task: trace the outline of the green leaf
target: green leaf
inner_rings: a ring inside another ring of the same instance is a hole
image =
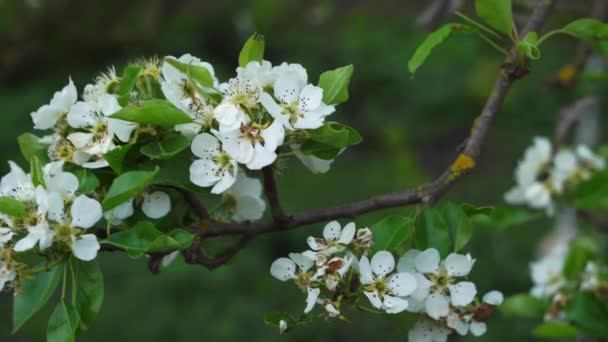
[[[119,146],[108,152],[104,156],[109,165],[116,173],[120,174],[124,172],[124,160],[127,154],[133,146],[132,144],[128,144]]]
[[[422,66],[434,48],[446,41],[453,33],[464,32],[471,32],[475,30],[467,25],[456,23],[447,23],[428,35],[425,39],[417,48],[413,55],[408,62],[408,67],[409,71],[412,75],[417,71],[420,66]]]
[[[79,185],[78,192],[83,193],[89,193],[95,191],[99,187],[100,183],[99,179],[93,174],[91,170],[85,168],[79,169],[72,172],[79,180]]]
[[[118,93],[121,96],[125,96],[129,94],[132,90],[136,82],[142,68],[138,66],[128,66],[124,69]]]
[[[26,216],[26,209],[25,205],[21,202],[11,197],[7,196],[2,196],[0,199],[0,213],[13,217],[18,218]]]
[[[482,208],[487,212],[484,214],[476,214],[471,217],[473,223],[485,226],[497,232],[502,232],[509,228],[525,224],[542,217],[542,215],[538,213],[532,213],[524,209],[501,207],[494,208]]]
[[[46,304],[51,296],[55,291],[59,283],[63,269],[62,267],[57,266],[49,271],[37,274],[33,279],[25,280],[21,282],[21,288],[14,297],[13,308],[13,333],[17,332],[28,320]]]
[[[373,248],[375,251],[386,250],[392,251],[398,246],[405,242],[413,236],[414,230],[412,219],[396,215],[394,215],[386,218],[373,225],[371,228],[374,238]]]
[[[279,327],[279,324],[281,320],[287,321],[288,327],[291,327],[297,323],[296,319],[294,319],[289,313],[269,312],[271,313],[267,313],[264,317],[264,322],[268,325],[274,327]]]
[[[104,286],[103,275],[96,261],[85,262],[71,257],[74,264],[78,282],[77,297],[77,302],[76,306],[80,317],[79,331],[82,332],[87,330],[98,315],[102,305],[104,297]]]
[[[587,236],[579,236],[571,241],[569,252],[563,267],[563,275],[569,280],[576,280],[584,270],[587,263],[590,259],[597,257],[598,251],[598,247],[595,241],[591,238]]]
[[[311,140],[336,148],[341,149],[349,146],[358,144],[362,141],[362,137],[356,130],[351,127],[334,122],[327,122],[317,129],[307,131]]]
[[[165,61],[189,77],[190,80],[195,82],[204,87],[213,88],[214,84],[213,76],[207,68],[201,66],[190,64],[183,63],[175,59],[171,58],[166,58]]]
[[[524,38],[523,40],[516,45],[516,49],[521,53],[525,55],[529,58],[533,60],[537,60],[541,58],[541,53],[537,43],[538,41],[538,34],[535,32],[529,32]]]
[[[446,222],[438,210],[433,208],[425,208],[421,215],[419,215],[416,224],[416,245],[418,249],[434,248],[437,249],[442,257],[446,257],[450,251],[450,244],[449,228]]]
[[[134,104],[124,107],[109,117],[142,124],[162,126],[173,126],[193,122],[190,116],[177,108],[167,101],[158,99],[152,99],[139,104]]]
[[[47,151],[50,144],[41,143],[39,137],[33,134],[29,133],[24,133],[18,137],[18,144],[21,152],[25,160],[29,162],[33,156],[36,156],[45,162],[48,158]]]
[[[36,186],[40,185],[45,186],[44,178],[44,174],[42,169],[42,165],[39,159],[35,156],[33,156],[30,162],[30,171],[31,175],[32,183]]]
[[[461,206],[448,202],[443,210],[444,216],[448,224],[450,233],[454,246],[454,252],[457,252],[463,249],[473,236],[473,224],[466,213]]]
[[[66,300],[62,300],[56,307],[49,319],[47,330],[47,342],[71,342],[75,341],[75,336],[80,320],[79,314],[75,307]]]
[[[140,194],[152,181],[159,170],[157,166],[153,171],[148,172],[144,171],[130,171],[122,174],[115,179],[106,194],[102,204],[103,212],[107,211],[119,205]]]
[[[590,335],[598,337],[608,337],[608,309],[605,304],[595,297],[595,295],[591,293],[578,292],[575,296],[572,302],[566,309],[566,316],[567,320],[573,322],[574,325],[584,333]]]
[[[176,135],[157,142],[152,142],[141,147],[140,152],[145,155],[153,159],[167,159],[173,157],[190,146],[190,142],[187,138],[182,135]]]
[[[476,14],[491,26],[500,32],[508,36],[512,36],[512,26],[513,22],[512,13],[512,5],[511,0],[476,0],[475,2]]]
[[[193,238],[191,234],[183,230],[179,229],[174,230],[168,234],[164,234],[157,229],[152,223],[148,222],[142,221],[130,229],[110,235],[106,242],[115,246],[126,249],[129,255],[134,258],[138,258],[146,253],[172,251],[187,248],[191,245]]]
[[[324,72],[320,76],[318,86],[323,89],[323,102],[330,105],[340,104],[348,100],[349,97],[348,88],[354,69],[353,64],[345,66],[333,70]]]
[[[579,209],[592,209],[600,207],[604,208],[608,207],[608,170],[603,170],[593,174],[591,178],[580,183],[575,190],[575,206]]]
[[[303,154],[312,155],[318,158],[325,160],[332,160],[336,158],[340,153],[341,149],[325,144],[321,143],[311,140],[307,140],[300,146],[300,150]]]
[[[503,315],[510,317],[541,318],[551,303],[540,299],[527,294],[518,294],[513,296],[506,298],[499,308]]]
[[[565,26],[562,30],[565,33],[577,38],[591,43],[608,40],[608,24],[606,24],[594,19],[587,19],[580,19],[572,22]]]
[[[532,334],[536,337],[542,338],[557,339],[575,338],[577,334],[577,330],[575,327],[564,322],[550,321],[551,322],[546,322],[539,325],[533,330]]]
[[[265,42],[264,36],[262,34],[254,33],[246,42],[243,47],[239,55],[239,66],[244,68],[249,62],[254,61],[262,62],[264,54]]]

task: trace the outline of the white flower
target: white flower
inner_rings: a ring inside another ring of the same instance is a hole
[[[331,166],[335,159],[327,160],[318,158],[313,155],[302,154],[300,145],[291,145],[292,150],[293,150],[295,155],[302,163],[305,167],[315,174],[320,174],[328,172]]]
[[[120,83],[120,78],[117,76],[116,71],[114,66],[109,66],[107,71],[102,73],[96,77],[94,84],[89,84],[85,85],[82,97],[85,102],[93,103],[97,103],[102,95],[108,94],[112,87],[117,87]]]
[[[371,264],[366,255],[362,257],[359,261],[360,281],[364,288],[364,293],[368,298],[373,306],[388,313],[399,313],[406,309],[408,305],[408,300],[402,297],[408,296],[414,292],[417,286],[416,278],[411,274],[406,272],[400,272],[387,277],[395,269],[395,261],[393,255],[387,251],[379,251],[372,257]]]
[[[242,123],[239,128],[222,132],[215,132],[220,140],[225,151],[238,162],[247,166],[250,170],[258,170],[265,166],[272,164],[277,157],[276,150],[283,142],[284,138],[284,129],[276,120],[268,126],[261,126],[250,122]]]
[[[68,113],[77,100],[77,90],[70,77],[68,84],[60,91],[57,91],[48,105],[44,105],[35,112],[31,113],[35,129],[45,130],[54,127],[58,119],[63,115]]]
[[[368,228],[361,228],[357,230],[354,240],[355,244],[359,245],[361,247],[366,248],[370,248],[373,244],[373,235],[372,231]]]
[[[324,227],[323,234],[323,239],[311,237],[310,235],[307,239],[308,245],[313,251],[327,255],[331,255],[337,252],[344,250],[345,246],[351,243],[354,237],[356,230],[355,223],[351,222],[346,225],[342,229],[338,221],[331,221]]]
[[[46,164],[43,168],[43,176],[47,193],[55,193],[64,199],[68,200],[73,198],[79,186],[78,178],[74,174],[63,171],[63,161],[57,161]]]
[[[79,195],[71,204],[69,217],[65,212],[65,208],[63,202],[55,208],[53,208],[53,213],[49,212],[49,217],[54,217],[57,225],[56,232],[57,237],[69,245],[71,248],[75,257],[84,261],[89,261],[95,258],[100,247],[95,234],[81,234],[86,230],[94,226],[102,218],[102,208],[99,202],[84,195]]]
[[[24,172],[18,165],[9,160],[9,164],[11,171],[0,179],[0,196],[8,196],[21,201],[33,201],[35,198],[35,188],[29,175]]]
[[[239,172],[234,184],[222,194],[222,210],[229,213],[229,219],[234,222],[256,221],[262,218],[266,208],[266,204],[262,197],[262,185],[260,179],[249,177],[243,172]]]
[[[165,216],[170,212],[171,208],[171,204],[169,196],[167,193],[160,191],[156,191],[151,193],[146,192],[142,193],[143,202],[142,203],[141,208],[144,214],[148,217],[153,219],[157,219],[161,218]]]
[[[537,261],[530,263],[532,280],[534,284],[533,288],[531,290],[531,295],[540,298],[548,298],[554,295],[561,287],[565,285],[566,281],[563,275],[562,271],[567,255],[567,250],[564,245],[556,248],[549,254]]]
[[[477,305],[474,310],[469,310],[462,312],[450,311],[447,317],[446,322],[447,326],[455,330],[459,335],[464,336],[470,331],[473,336],[480,336],[486,333],[487,327],[485,322],[483,322],[487,315],[491,314],[492,310],[489,306],[496,306],[502,304],[504,297],[502,293],[498,291],[490,291],[483,296],[482,304]]]
[[[583,180],[588,179],[591,175],[592,171],[604,170],[606,162],[602,157],[595,154],[585,145],[580,145],[576,147],[575,153],[577,158],[580,165],[579,169],[580,175]]]
[[[12,282],[15,278],[17,274],[15,270],[11,267],[6,264],[2,263],[0,263],[0,291],[2,291],[6,284]]]
[[[272,87],[277,77],[277,69],[272,67],[270,62],[265,60],[261,62],[257,61],[251,61],[244,67],[238,67],[236,71],[237,71],[237,76],[242,76],[248,79],[254,80],[263,88]]]
[[[192,163],[190,167],[190,181],[198,186],[205,187],[213,186],[211,192],[217,194],[221,193],[233,185],[236,179],[238,169],[236,161],[227,153],[223,151],[219,140],[211,134],[203,133],[196,136],[193,141],[191,147],[193,154],[200,158]]]
[[[319,87],[308,84],[306,74],[290,71],[281,74],[274,84],[274,98],[269,94],[265,92],[260,95],[260,101],[269,113],[277,120],[283,124],[286,129],[312,129],[320,127],[323,124],[325,117],[334,112],[335,108],[322,102],[323,94],[323,89]]]
[[[447,337],[451,332],[451,330],[442,325],[438,322],[423,318],[418,321],[410,330],[408,334],[408,342],[447,342]]]
[[[179,254],[179,250],[177,250],[173,252],[164,256],[163,257],[161,260],[161,266],[163,267],[167,267],[171,265],[176,259]]]
[[[597,263],[592,261],[588,261],[583,272],[580,287],[581,291],[594,291],[600,284],[600,268]]]
[[[284,320],[280,320],[279,323],[279,332],[280,334],[284,334],[286,331],[288,327],[288,325],[286,321]]]
[[[430,248],[422,252],[415,250],[410,251],[399,259],[398,272],[416,272],[415,276],[418,284],[417,291],[411,295],[411,300],[417,309],[424,309],[428,316],[436,320],[448,315],[450,306],[463,307],[471,303],[474,299],[477,292],[475,285],[471,282],[465,281],[457,282],[456,278],[467,276],[472,268],[474,261],[468,256],[452,253],[441,263],[439,252],[435,249]]]
[[[304,311],[304,313],[310,312],[314,307],[320,294],[320,289],[310,287],[311,275],[308,271],[314,265],[314,261],[306,255],[298,253],[290,253],[288,258],[279,258],[272,263],[270,272],[272,276],[282,281],[294,280],[299,287],[307,293],[306,304]]]
[[[214,87],[217,87],[218,82],[215,76],[212,65],[188,54],[186,54],[177,59],[171,56],[166,57],[162,67],[162,78],[160,79],[161,89],[167,100],[179,109],[187,113],[193,119],[193,123],[177,125],[176,130],[191,139],[204,127],[209,127],[213,116],[213,106],[208,103],[196,90],[190,83],[187,75],[181,72],[170,64],[166,62],[167,58],[175,59],[182,63],[202,67],[208,70],[213,79]],[[196,87],[200,88],[204,85],[196,84]]]
[[[118,225],[122,223],[122,221],[132,216],[134,213],[133,199],[131,199],[125,202],[124,202],[110,210],[104,213],[104,217],[113,225]]]
[[[37,206],[36,218],[31,226],[26,227],[28,234],[16,243],[13,249],[18,252],[28,251],[38,245],[41,251],[51,246],[55,232],[50,229],[48,222],[46,218],[47,213],[50,209],[49,204],[49,198],[43,187],[39,185],[36,189],[35,201]]]
[[[114,139],[115,135],[122,142],[129,142],[132,131],[135,129],[135,124],[126,121],[115,119],[108,117],[121,109],[115,96],[104,94],[100,96],[98,103],[78,102],[73,106],[67,116],[67,121],[70,126],[74,128],[85,129],[90,132],[78,132],[69,134],[67,138],[81,152],[89,156],[98,156],[100,159],[94,162],[84,163],[83,167],[95,168],[104,167],[109,164],[103,159],[103,155],[115,148]]]
[[[0,220],[4,223],[8,224],[10,226],[8,227],[0,227],[0,250],[3,248],[5,244],[9,242],[15,234],[15,233],[12,228],[12,222],[7,218],[2,215]]]
[[[228,131],[232,131],[240,128],[242,124],[248,123],[249,117],[246,111],[259,110],[259,97],[263,88],[259,81],[255,78],[258,74],[254,71],[244,71],[254,66],[251,64],[233,78],[228,81],[219,85],[219,89],[224,95],[222,102],[214,111],[214,118],[218,121],[220,128],[220,132]]]
[[[313,277],[316,280],[321,278],[324,280],[326,288],[330,291],[334,292],[341,279],[342,279],[353,263],[355,256],[350,254],[343,258],[339,257],[334,257],[328,260],[325,258],[316,258],[317,270]],[[317,259],[326,259],[321,262]],[[319,254],[320,257],[323,254]]]

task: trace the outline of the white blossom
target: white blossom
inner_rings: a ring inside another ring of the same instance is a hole
[[[307,239],[308,245],[313,251],[324,254],[328,256],[340,251],[344,250],[345,246],[351,243],[354,237],[356,231],[355,222],[350,222],[342,228],[338,221],[331,221],[324,227],[323,234],[323,239],[311,237],[310,235]]]
[[[190,167],[190,181],[198,186],[205,187],[213,186],[211,192],[217,194],[221,193],[234,184],[238,172],[237,163],[227,152],[222,149],[222,145],[216,137],[207,133],[203,133],[196,136],[193,141],[191,147],[193,154],[200,158],[192,163]]]
[[[235,183],[222,194],[222,199],[221,203],[222,211],[227,212],[230,220],[236,222],[254,221],[262,218],[266,207],[266,203],[262,197],[263,192],[261,180],[255,178],[249,177],[243,172],[239,172],[236,179]]]
[[[9,160],[10,172],[1,178],[0,183],[0,196],[8,196],[21,201],[33,201],[35,198],[35,188],[29,175],[24,172],[17,164]]]
[[[53,128],[61,116],[66,115],[77,100],[77,90],[70,77],[68,84],[61,90],[56,92],[55,93],[49,104],[41,106],[37,111],[31,113],[34,125],[34,129],[46,130],[47,129]]]
[[[308,313],[314,308],[321,291],[320,289],[311,287],[311,273],[308,272],[315,262],[309,257],[300,253],[290,253],[288,258],[279,258],[272,263],[270,271],[272,276],[282,281],[294,280],[299,287],[306,292],[307,295],[304,313]]]
[[[2,291],[6,284],[11,282],[15,279],[17,274],[15,270],[11,267],[8,265],[4,263],[0,263],[0,291]]]
[[[374,307],[381,309],[388,313],[398,313],[404,311],[408,305],[408,300],[404,298],[410,295],[416,290],[417,282],[415,278],[412,274],[405,272],[396,273],[389,276],[395,267],[395,261],[393,255],[387,251],[379,251],[372,257],[371,264],[367,256],[363,256],[359,261],[360,282],[364,288],[364,293]]]
[[[301,152],[301,145],[291,145],[292,151],[294,151],[295,156],[299,159],[302,164],[314,174],[320,174],[328,172],[331,166],[334,161],[334,159],[327,160],[316,157],[313,155],[305,154]]]
[[[155,191],[151,193],[147,192],[143,192],[142,195],[143,200],[142,203],[141,208],[144,214],[148,217],[153,219],[157,219],[161,218],[165,216],[170,212],[171,208],[171,204],[169,195],[165,192],[159,191]]]
[[[27,235],[19,240],[15,245],[13,249],[18,252],[28,251],[38,245],[41,251],[46,249],[52,245],[53,239],[55,232],[51,230],[48,222],[46,216],[50,208],[49,205],[49,198],[43,187],[39,185],[36,189],[35,199],[36,207],[36,216],[31,225],[26,227],[27,231]]]
[[[451,330],[447,328],[440,323],[429,319],[422,318],[418,321],[415,324],[410,330],[408,334],[408,342],[446,342],[448,336],[451,332]]]
[[[532,296],[540,298],[548,298],[554,295],[559,289],[565,285],[566,281],[562,271],[567,255],[567,249],[563,246],[557,246],[552,252],[540,259],[530,264],[531,275],[534,285],[530,292]]]

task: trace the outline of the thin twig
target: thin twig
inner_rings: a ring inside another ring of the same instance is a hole
[[[271,165],[262,168],[263,177],[264,191],[267,198],[269,202],[273,219],[276,224],[286,224],[288,220],[281,206],[279,198],[278,191],[275,178],[275,173]]]
[[[200,220],[206,220],[210,219],[210,215],[204,206],[201,200],[195,192],[180,187],[169,185],[162,185],[162,187],[170,188],[175,190],[181,194],[184,199],[189,205]]]
[[[552,153],[556,153],[560,145],[564,143],[569,133],[572,129],[579,121],[584,114],[589,112],[589,109],[596,105],[599,100],[598,96],[589,96],[584,98],[583,98],[576,101],[572,104],[566,107],[561,110],[560,118],[556,127],[553,143],[554,148]]]

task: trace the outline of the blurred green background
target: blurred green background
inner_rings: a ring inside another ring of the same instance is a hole
[[[328,174],[314,176],[294,161],[279,179],[280,194],[289,212],[366,198],[375,194],[411,187],[436,176],[454,157],[493,84],[502,57],[472,37],[457,37],[439,49],[413,79],[407,73],[407,60],[427,32],[415,22],[429,1],[374,0],[260,1],[116,0],[0,0],[0,171],[7,172],[7,159],[22,162],[15,138],[22,132],[31,131],[30,113],[43,104],[72,77],[79,89],[112,64],[121,67],[139,56],[193,54],[212,63],[221,81],[233,75],[241,45],[255,30],[266,35],[266,58],[274,63],[285,61],[303,63],[315,83],[321,71],[352,63],[356,66],[349,102],[340,106],[332,118],[357,128],[366,140],[339,157]],[[321,320],[283,336],[262,322],[266,311],[287,311],[299,314],[304,306],[304,296],[293,286],[281,283],[269,275],[270,263],[276,258],[306,248],[305,237],[320,234],[322,224],[283,234],[279,233],[258,238],[227,265],[211,272],[202,267],[185,265],[181,259],[157,276],[148,273],[145,260],[132,260],[123,254],[104,254],[99,257],[105,274],[106,298],[100,317],[81,341],[336,341],[405,340],[408,324],[402,315],[389,317],[347,311],[350,322],[325,322]],[[533,65],[530,76],[516,84],[489,135],[476,174],[465,179],[448,195],[450,199],[482,205],[502,205],[502,194],[511,186],[514,164],[534,135],[551,135],[560,108],[576,97],[576,92],[563,92],[544,85],[546,80],[574,56],[575,42],[560,36],[544,48],[542,61]],[[528,267],[539,238],[553,227],[549,220],[497,234],[479,228],[469,249],[477,260],[472,277],[481,293],[497,288],[508,294],[526,291],[530,286]],[[0,294],[0,341],[43,341],[50,307],[36,316],[17,336],[10,336],[11,295]],[[481,338],[467,337],[453,340],[500,341],[528,341],[534,321],[504,319],[497,314],[489,322],[489,332]],[[408,213],[410,209],[395,209],[363,216],[356,220],[358,226],[370,225],[389,213]],[[573,13],[588,6],[583,0],[565,13],[555,15],[548,25],[553,27],[572,18]],[[517,2],[518,20],[523,20],[535,1]]]

